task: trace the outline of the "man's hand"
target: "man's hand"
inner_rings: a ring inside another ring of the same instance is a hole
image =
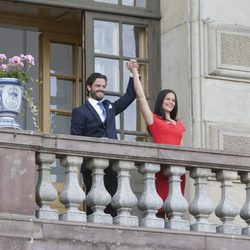
[[[127,65],[127,67],[131,72],[136,69],[138,70],[139,68],[139,64],[138,64],[136,59],[130,59],[130,61],[126,63]]]

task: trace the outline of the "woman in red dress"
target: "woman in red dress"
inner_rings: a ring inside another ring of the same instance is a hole
[[[130,70],[133,76],[134,82],[134,86],[137,97],[141,111],[147,125],[148,130],[153,139],[154,142],[160,144],[175,145],[177,146],[182,145],[182,136],[185,129],[184,125],[176,119],[178,110],[178,106],[177,97],[174,91],[169,89],[165,89],[161,91],[158,95],[155,105],[154,114],[150,109],[144,93],[142,85],[139,78],[138,69],[138,64],[135,59],[131,59],[127,64],[128,69]],[[156,174],[156,189],[160,197],[165,201],[168,195],[169,186],[168,183],[168,177],[163,175],[163,168]],[[182,176],[181,189],[184,194],[185,182],[185,176]],[[160,217],[164,216],[164,212],[160,208],[158,215]]]

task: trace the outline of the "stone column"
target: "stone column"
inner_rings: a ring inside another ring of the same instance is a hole
[[[87,221],[97,223],[112,224],[113,220],[111,215],[109,214],[104,213],[104,210],[107,205],[111,202],[111,196],[106,189],[104,183],[104,169],[108,167],[109,165],[109,160],[103,159],[93,158],[95,159],[88,160],[86,164],[88,169],[92,170],[92,184],[91,189],[87,195],[86,200],[86,204],[92,209],[93,213],[87,216]]]
[[[207,179],[212,175],[211,169],[200,168],[196,168],[192,170],[191,169],[190,175],[195,181],[194,186],[195,184],[195,195],[194,199],[190,205],[189,208],[190,213],[196,218],[196,223],[195,223],[190,226],[191,230],[201,232],[216,232],[215,225],[209,222],[208,218],[214,210],[213,205],[208,195],[208,183]]]
[[[60,219],[65,220],[73,221],[86,222],[86,213],[78,210],[79,207],[84,200],[85,198],[85,193],[82,189],[79,184],[78,173],[80,168],[83,161],[82,157],[70,156],[66,156],[61,159],[61,163],[66,169],[66,180],[65,187],[60,196],[60,200],[65,206],[68,210],[64,214],[60,215]]]
[[[58,220],[58,211],[50,208],[51,203],[57,198],[57,191],[51,182],[51,165],[55,160],[55,156],[54,154],[42,153],[38,153],[37,158],[38,170],[39,174],[38,175],[38,183],[36,189],[36,199],[39,206],[39,208],[36,212],[36,216],[41,219]]]
[[[143,211],[144,215],[142,219],[140,219],[140,226],[144,227],[163,228],[164,228],[164,219],[158,218],[157,219],[156,214],[163,204],[163,202],[161,198],[158,194],[156,190],[155,181],[155,173],[156,173],[161,170],[160,169],[160,165],[158,164],[146,163],[139,165],[139,172],[144,175],[144,188],[142,194],[139,199],[138,202],[138,206],[141,211]]]
[[[240,217],[245,220],[246,224],[247,222],[247,227],[243,228],[242,230],[242,234],[250,236],[250,174],[249,172],[247,173],[241,173],[241,181],[246,184],[246,200],[243,206],[240,211]]]
[[[138,217],[136,216],[132,216],[131,213],[132,208],[137,205],[137,199],[136,195],[132,192],[130,184],[130,176],[129,172],[130,170],[135,168],[134,162],[124,161],[117,161],[112,164],[112,169],[117,172],[118,184],[117,190],[112,199],[111,205],[116,209],[117,209],[117,215],[114,219],[114,224],[124,225],[131,226],[138,226]]]
[[[233,187],[233,185],[232,181],[237,179],[237,172],[235,171],[226,170],[222,170],[216,173],[216,179],[221,182],[221,199],[215,211],[216,216],[220,218],[222,222],[222,225],[217,226],[216,230],[220,233],[229,234],[241,234],[241,229],[238,225],[234,225],[232,222],[239,213],[239,210],[236,203],[233,199],[231,195]]]
[[[184,213],[188,208],[188,202],[183,196],[181,192],[181,176],[185,174],[186,172],[185,167],[177,166],[165,166],[164,169],[164,174],[168,176],[169,180],[169,193],[167,198],[163,205],[163,209],[166,213],[169,219],[170,220],[165,223],[165,227],[170,229],[183,230],[188,230],[190,229],[189,222],[185,220],[181,219]]]

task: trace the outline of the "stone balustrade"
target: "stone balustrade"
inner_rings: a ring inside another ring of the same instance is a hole
[[[12,133],[0,131],[0,147],[6,149],[13,150],[13,160],[16,153],[22,164],[22,152],[29,152],[30,157],[36,161],[29,161],[29,171],[34,171],[37,164],[38,179],[35,198],[37,205],[34,213],[37,218],[43,220],[66,221],[74,221],[84,223],[93,223],[137,227],[187,231],[217,233],[231,235],[243,235],[250,236],[250,155],[236,154],[220,151],[195,149],[157,145],[150,143],[135,143],[111,140],[61,135],[50,135],[38,133],[20,132]],[[59,196],[51,181],[51,166],[56,159],[60,159],[61,164],[65,169],[65,181],[64,189]],[[162,201],[158,195],[154,183],[155,173],[159,171],[161,165],[165,174],[169,179],[169,194],[166,200]],[[112,198],[104,187],[104,171],[110,165],[117,173],[118,188],[115,194]],[[79,182],[79,171],[83,160],[92,172],[92,187],[87,196]],[[180,188],[181,178],[184,174],[193,180],[194,190],[193,199],[189,201],[182,193]],[[244,195],[246,200],[242,207],[238,207],[237,197],[231,196],[236,180],[245,185]],[[143,184],[143,188],[141,194],[135,194],[131,184],[131,174],[135,169],[141,177]],[[209,193],[208,187],[211,176],[215,176],[214,181],[218,182],[220,186],[216,192],[220,194],[220,200],[217,205],[213,201],[213,193]],[[50,205],[58,198],[64,205],[67,211],[61,214]],[[117,216],[113,218],[104,212],[105,207],[110,203],[117,211]],[[87,216],[85,212],[79,210],[80,205],[84,202],[92,209],[93,213]],[[157,211],[161,206],[167,215],[165,220],[156,216]],[[209,221],[213,211],[221,222],[216,224]],[[244,226],[236,224],[234,220],[238,214],[241,218]],[[6,153],[0,155],[1,164],[6,163]],[[16,168],[25,166],[17,164]],[[4,199],[1,195],[0,199]]]

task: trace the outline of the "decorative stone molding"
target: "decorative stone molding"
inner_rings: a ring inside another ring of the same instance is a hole
[[[78,208],[85,199],[85,194],[81,187],[80,188],[78,177],[78,171],[80,168],[83,161],[82,157],[68,156],[66,156],[61,159],[61,163],[66,169],[66,182],[65,187],[60,196],[60,200],[65,206],[68,209],[64,214],[60,215],[60,219],[65,220],[86,222],[86,216],[85,212],[79,211],[79,209]]]
[[[249,210],[249,183],[250,155],[230,152],[219,150],[214,150],[178,147],[148,143],[135,143],[94,138],[81,138],[64,135],[50,135],[38,133],[31,134],[22,131],[13,133],[0,131],[0,143],[2,148],[14,148],[14,152],[5,152],[9,160],[1,167],[14,166],[18,160],[17,155],[21,160],[28,156],[23,152],[28,149],[30,154],[36,157],[39,173],[36,198],[39,208],[35,216],[40,220],[33,221],[36,224],[42,222],[44,228],[48,229],[48,224],[52,224],[52,228],[48,230],[58,237],[55,225],[60,226],[63,230],[74,223],[78,228],[73,232],[79,234],[76,239],[87,236],[82,234],[82,229],[88,226],[91,237],[93,228],[98,228],[100,233],[110,228],[115,229],[117,234],[128,225],[127,232],[138,238],[137,232],[161,232],[165,235],[172,230],[189,231],[191,226],[192,233],[177,233],[181,238],[183,235],[196,236],[206,235],[210,226],[208,222],[211,218],[212,205],[208,197],[214,195],[215,193],[208,194],[207,185],[207,180],[212,173],[216,173],[215,186],[215,192],[221,195],[220,200],[215,202],[216,210],[215,214],[223,223],[216,223],[217,230],[214,234],[218,238],[234,238],[240,237],[248,240],[250,215]],[[50,208],[51,203],[59,197],[51,182],[51,168],[55,159],[62,159],[63,166],[74,171],[66,172],[65,191],[61,199],[66,206],[66,211],[71,216],[82,199],[78,189],[78,185],[75,171],[82,162],[82,157],[87,158],[87,166],[92,172],[92,188],[86,199],[87,204],[92,208],[93,214],[88,216],[87,222],[53,222],[48,220],[58,220],[58,212]],[[104,213],[104,209],[111,201],[110,195],[106,190],[103,183],[104,169],[108,167],[112,163],[118,174],[118,182],[120,186],[117,191],[116,206],[130,224],[111,225],[114,219],[109,215]],[[167,230],[163,229],[161,220],[155,220],[155,214],[161,204],[155,191],[154,175],[159,169],[160,164],[164,166],[164,174],[169,177],[169,194],[164,204],[163,208],[167,215],[168,219],[165,224]],[[195,181],[195,196],[188,213],[188,202],[182,194],[180,188],[181,176],[187,171]],[[144,188],[137,204],[130,186],[132,168],[137,167],[144,180]],[[2,188],[6,195],[21,198],[28,195],[20,187],[20,192],[14,196],[11,187],[7,189],[2,184]],[[137,215],[140,219],[140,224],[133,224],[134,229],[131,228],[130,217]],[[31,161],[26,171],[33,173],[35,166],[35,161]],[[235,197],[235,180],[242,185]],[[3,177],[11,180],[20,176],[11,174]],[[0,214],[4,220],[3,225],[6,226],[6,214]],[[137,214],[138,208],[143,211],[143,216]],[[193,225],[193,220],[190,215],[195,216],[196,221]],[[74,193],[72,186],[77,187]],[[239,222],[233,223],[236,217]],[[187,220],[183,219],[184,212]],[[243,223],[243,229],[239,226]],[[98,238],[98,233],[94,239]],[[220,233],[228,235],[224,236]]]
[[[215,212],[216,216],[220,218],[222,222],[222,225],[218,225],[216,229],[218,233],[230,234],[234,234],[238,235],[241,234],[241,230],[240,226],[233,224],[233,221],[235,218],[239,213],[239,209],[238,209],[236,201],[232,198],[233,180],[237,179],[237,171],[232,171],[222,170],[216,173],[216,180],[221,182],[221,199],[215,210]]]
[[[232,152],[244,153],[249,154],[250,152],[250,129],[248,128],[239,127],[235,128],[234,124],[230,125],[230,124],[227,125],[207,123],[205,125],[207,137],[207,147],[213,149],[217,149]]]
[[[103,159],[93,158],[95,159],[88,160],[87,163],[87,168],[91,170],[92,172],[92,184],[91,189],[87,195],[86,200],[86,204],[92,209],[93,213],[87,216],[87,222],[101,223],[112,224],[113,222],[112,216],[109,214],[104,213],[104,210],[107,205],[111,202],[111,196],[106,189],[104,183],[104,169],[108,167],[109,165],[109,160]]]
[[[50,206],[53,201],[57,198],[57,191],[51,182],[51,165],[55,160],[56,159],[54,154],[44,153],[38,153],[36,162],[38,165],[38,183],[36,189],[36,199],[39,206],[39,208],[36,212],[36,216],[41,219],[59,220],[58,219],[58,211],[51,208]]]
[[[243,206],[240,211],[240,215],[242,219],[244,219],[247,224],[248,225],[244,228],[242,228],[242,234],[250,236],[250,173],[244,172],[246,173],[241,173],[241,181],[246,184],[246,200]]]
[[[112,164],[112,169],[117,172],[118,185],[117,190],[112,199],[111,205],[116,209],[117,209],[117,215],[113,220],[114,224],[124,225],[131,226],[138,226],[138,217],[136,216],[131,215],[130,213],[137,203],[137,198],[133,192],[132,192],[130,184],[130,176],[129,171],[135,168],[135,166],[134,162],[124,161],[117,161]]]
[[[164,220],[156,217],[156,214],[163,204],[163,202],[161,198],[158,194],[156,190],[155,181],[155,175],[159,170],[160,172],[160,165],[158,164],[149,163],[145,163],[140,165],[138,171],[142,174],[144,175],[144,188],[142,193],[138,201],[138,206],[140,210],[144,212],[144,216],[140,221],[140,226],[149,227],[164,228]]]
[[[214,209],[212,202],[209,198],[208,193],[208,178],[212,176],[212,174],[211,169],[200,168],[196,168],[191,170],[190,175],[195,181],[194,186],[195,184],[195,195],[194,199],[190,205],[189,208],[190,213],[195,217],[196,221],[196,223],[195,223],[190,226],[191,230],[195,231],[212,232],[216,232],[215,227],[216,226],[208,221],[208,217],[210,216]]]
[[[188,221],[182,218],[184,213],[188,208],[188,204],[187,200],[183,197],[181,190],[181,176],[185,174],[186,172],[185,167],[177,166],[164,166],[164,175],[168,176],[169,180],[169,193],[167,198],[164,202],[163,207],[163,209],[166,213],[169,219],[165,224],[165,227],[170,229],[181,230],[189,230],[190,226]]]
[[[242,26],[236,25],[217,24],[213,22],[204,21],[205,32],[206,58],[205,62],[206,66],[207,74],[209,76],[234,78],[238,78],[250,81],[250,28]]]

